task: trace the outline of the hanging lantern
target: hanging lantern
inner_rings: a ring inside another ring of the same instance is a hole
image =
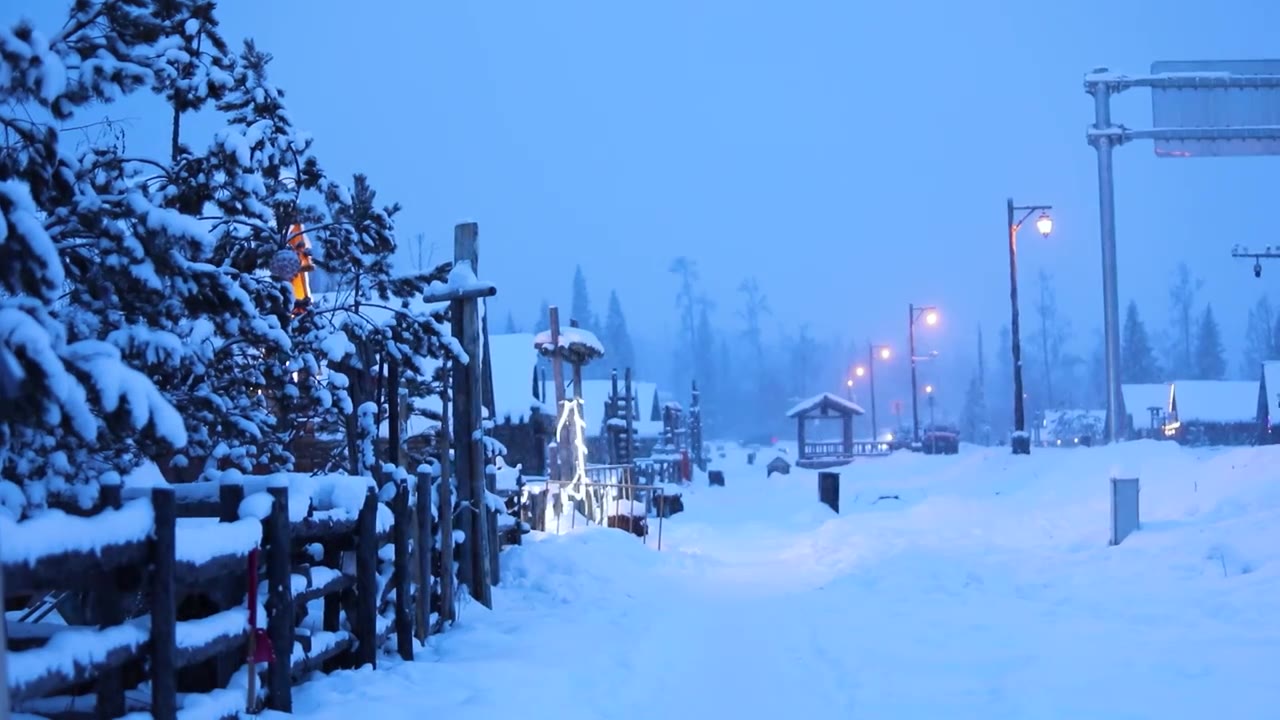
[[[290,226],[288,244],[291,249],[284,252],[292,252],[295,258],[297,271],[291,276],[291,283],[295,300],[294,315],[302,314],[311,303],[311,294],[308,273],[315,269],[311,259],[311,250],[309,241],[304,232],[302,225],[296,223]]]

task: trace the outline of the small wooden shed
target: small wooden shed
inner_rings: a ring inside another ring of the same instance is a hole
[[[865,414],[863,408],[852,401],[831,393],[822,393],[799,403],[788,412],[787,417],[796,420],[797,430],[798,466],[806,468],[825,468],[848,464],[855,456],[855,444],[853,438],[853,417]],[[833,426],[838,424],[838,437]]]

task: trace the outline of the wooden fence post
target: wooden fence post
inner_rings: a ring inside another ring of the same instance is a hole
[[[442,404],[442,420],[440,428],[441,448],[441,477],[439,483],[439,506],[438,517],[440,526],[441,588],[441,623],[454,621],[455,594],[454,555],[454,496],[450,453],[453,444],[450,437],[450,408],[449,397],[444,397]]]
[[[283,712],[292,712],[292,670],[291,663],[295,630],[295,615],[292,588],[291,527],[289,512],[288,486],[272,485],[267,489],[272,498],[271,512],[267,519],[264,534],[267,551],[268,605],[268,632],[275,657],[268,670],[268,687],[267,708]]]
[[[397,645],[398,651],[402,659],[408,661],[413,659],[414,655],[413,649],[412,622],[409,610],[410,578],[409,537],[410,523],[409,500],[409,490],[407,478],[397,478],[396,486],[393,533],[394,555],[393,559],[396,594],[394,603]]]
[[[177,714],[177,657],[176,538],[177,507],[175,489],[171,487],[155,487],[151,493],[155,522],[152,552],[151,621],[150,629],[151,692],[151,715],[157,720],[173,720]]]
[[[470,506],[463,522],[464,530],[470,530],[464,540],[465,555],[462,564],[472,597],[488,608],[492,608],[492,575],[490,571],[489,547],[492,512],[488,509],[485,470],[486,461],[482,434],[483,360],[479,299],[461,299],[451,303],[451,329],[468,357],[468,363],[454,363],[453,398],[455,454],[460,500]],[[478,227],[474,222],[456,225],[454,242],[455,268],[465,263],[475,272],[478,256]]]
[[[418,583],[415,601],[415,620],[416,636],[419,642],[425,642],[429,635],[431,617],[430,606],[433,581],[432,567],[434,539],[432,472],[426,472],[420,467],[417,475],[416,502],[416,517],[418,528],[418,541],[415,548]]]
[[[123,670],[120,666],[101,671],[95,684],[97,694],[96,713],[99,718],[115,718],[123,716],[126,711]],[[118,570],[108,573],[108,581],[101,584],[94,590],[94,609],[97,622],[102,627],[115,626],[125,621],[125,613],[121,605],[120,578]],[[99,510],[113,509],[117,510],[122,507],[122,482],[118,476],[107,482],[100,482]]]
[[[352,624],[355,632],[357,645],[356,660],[357,666],[368,664],[376,668],[378,638],[377,627],[378,594],[377,589],[377,534],[376,520],[378,501],[375,489],[370,487],[366,494],[364,504],[358,517],[356,563],[356,617]]]
[[[219,485],[219,521],[229,523],[239,519],[239,508],[245,496],[245,486],[239,482],[229,483],[224,482]],[[244,662],[244,651],[239,648],[233,648],[218,655],[214,661],[215,684],[219,688],[225,688],[236,671]],[[232,575],[222,581],[225,588],[227,606],[237,606],[245,594],[241,589],[243,585],[243,577]]]

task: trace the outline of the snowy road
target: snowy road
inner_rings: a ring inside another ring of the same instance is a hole
[[[816,504],[815,481],[805,473],[765,481],[755,468],[729,466],[730,488],[698,490],[687,498],[688,511],[667,523],[662,553],[618,531],[596,530],[540,539],[507,552],[495,614],[467,607],[458,626],[433,642],[416,663],[331,676],[300,687],[295,705],[298,716],[336,719],[373,711],[379,720],[431,717],[619,718],[797,717],[936,718],[1275,718],[1280,701],[1274,670],[1280,663],[1280,628],[1274,598],[1280,595],[1280,492],[1272,448],[1200,457],[1178,447],[1142,445],[1140,458],[1099,450],[1040,454],[1013,466],[1004,454],[976,452],[956,458],[896,457],[846,471],[840,518]],[[1120,462],[1134,464],[1151,481],[1143,487],[1145,529],[1118,548],[1106,548],[1106,476]],[[876,502],[891,490],[901,500]]]

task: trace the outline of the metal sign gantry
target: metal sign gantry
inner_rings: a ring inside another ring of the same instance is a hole
[[[1122,441],[1127,421],[1121,390],[1119,301],[1118,297],[1113,158],[1113,148],[1133,140],[1152,139],[1157,156],[1171,158],[1280,155],[1280,60],[1233,60],[1229,61],[1177,61],[1152,63],[1151,74],[1130,76],[1099,68],[1085,76],[1084,88],[1094,99],[1095,119],[1087,134],[1087,142],[1097,150],[1108,418],[1107,429],[1109,442]],[[1135,86],[1152,89],[1152,129],[1134,130],[1112,122],[1111,97]]]

